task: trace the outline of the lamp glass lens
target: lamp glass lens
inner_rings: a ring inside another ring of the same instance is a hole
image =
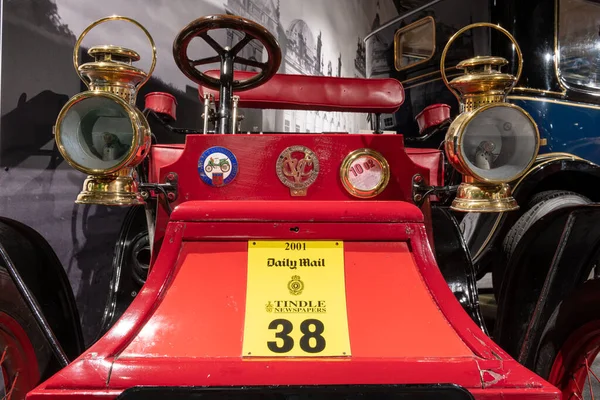
[[[518,177],[530,164],[537,153],[538,145],[538,137],[536,127],[530,119],[521,109],[500,105],[483,110],[476,114],[467,125],[462,136],[461,150],[463,158],[470,169],[478,176],[493,182],[507,182]]]
[[[92,96],[79,101],[70,108],[59,126],[64,149],[71,160],[79,165],[89,169],[100,170],[106,170],[114,168],[124,161],[133,145],[134,129],[131,119],[125,107],[114,100],[104,96]]]

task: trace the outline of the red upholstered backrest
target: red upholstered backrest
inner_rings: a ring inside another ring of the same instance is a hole
[[[404,92],[401,83],[394,79],[368,79],[278,74],[264,84],[254,89],[234,93],[240,96],[239,106],[243,108],[311,110],[366,113],[392,113],[398,110],[404,100]],[[235,71],[234,77],[238,80],[245,80],[257,73],[251,72]],[[218,100],[219,92],[200,86],[199,93],[201,100],[205,93],[212,94]],[[206,73],[211,76],[218,77],[220,71],[213,70]]]

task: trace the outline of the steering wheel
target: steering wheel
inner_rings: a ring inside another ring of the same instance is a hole
[[[211,89],[218,89],[222,83],[223,75],[220,79],[211,77],[196,68],[199,66],[217,62],[221,62],[221,73],[227,75],[233,79],[233,72],[223,67],[227,65],[231,68],[232,62],[239,64],[259,68],[260,72],[256,75],[243,81],[236,80],[232,81],[231,89],[239,91],[255,88],[266,82],[275,75],[280,65],[282,57],[281,50],[275,37],[264,27],[252,21],[238,16],[226,15],[213,15],[199,18],[189,24],[179,33],[174,42],[173,47],[174,58],[177,65],[186,76],[196,83]],[[207,33],[211,30],[224,28],[238,31],[244,33],[244,37],[230,49],[220,45]],[[208,57],[195,60],[190,60],[187,54],[189,44],[194,37],[200,37],[217,52],[217,56]],[[265,48],[269,57],[268,62],[260,62],[237,56],[252,40],[258,40]]]

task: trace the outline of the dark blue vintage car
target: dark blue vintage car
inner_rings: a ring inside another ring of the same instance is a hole
[[[399,17],[384,23],[377,21],[373,31],[365,39],[367,77],[394,77],[403,83],[406,94],[405,104],[393,115],[380,115],[375,118],[381,129],[405,134],[407,145],[422,147],[443,146],[450,121],[440,121],[432,126],[421,126],[423,113],[440,103],[450,106],[452,118],[459,114],[459,102],[444,83],[440,68],[442,53],[449,38],[462,27],[473,22],[487,22],[501,26],[513,35],[523,54],[522,74],[506,100],[521,107],[535,120],[542,139],[538,158],[525,175],[512,183],[514,196],[520,205],[520,210],[496,214],[484,213],[455,213],[463,234],[465,254],[472,259],[476,277],[485,288],[485,276],[493,275],[493,291],[479,290],[483,313],[494,338],[517,359],[555,383],[559,375],[552,363],[568,335],[560,323],[571,324],[571,330],[582,327],[599,316],[598,270],[597,266],[599,243],[594,234],[599,229],[582,215],[574,217],[573,210],[591,208],[600,200],[600,83],[599,79],[600,43],[600,3],[592,0],[499,0],[479,1],[457,0],[414,1]],[[501,56],[510,62],[504,69],[516,75],[519,63],[515,45],[494,30],[478,28],[467,32],[455,40],[444,61],[446,74],[450,80],[464,73],[456,67],[461,60],[477,55]],[[449,183],[458,183],[456,171],[449,165],[445,173]],[[455,293],[459,297],[467,283],[456,278]],[[448,264],[445,276],[451,281],[457,276]],[[581,363],[591,365],[593,358],[588,357]],[[597,349],[586,354],[597,354]]]

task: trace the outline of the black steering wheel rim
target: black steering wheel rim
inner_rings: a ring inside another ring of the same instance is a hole
[[[235,63],[257,67],[261,70],[257,75],[242,81],[234,80],[232,86],[233,90],[238,91],[248,90],[264,84],[275,75],[281,63],[282,53],[276,38],[264,27],[252,21],[238,16],[228,15],[212,15],[196,19],[183,28],[176,38],[173,45],[173,53],[175,61],[180,70],[190,79],[198,84],[211,89],[219,89],[222,80],[210,76],[198,70],[196,66],[213,62],[222,62],[222,58],[227,52],[236,59]],[[224,48],[215,42],[207,33],[215,29],[230,29],[245,33],[244,38],[231,49]],[[252,40],[258,40],[266,49],[269,58],[267,62],[259,62],[236,57],[239,52]],[[200,37],[214,49],[218,55],[197,60],[190,60],[187,54],[189,43],[196,37]]]

